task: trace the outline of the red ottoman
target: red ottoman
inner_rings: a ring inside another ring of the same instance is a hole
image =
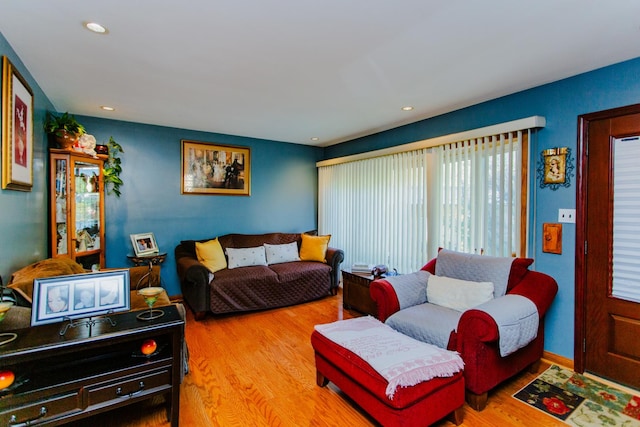
[[[386,396],[387,381],[366,362],[357,355],[314,330],[311,336],[311,342],[315,352],[316,372],[316,381],[319,386],[326,386],[330,380],[369,414],[384,426],[428,426],[448,415],[453,423],[459,426],[462,422],[465,390],[463,372],[458,372],[450,377],[437,377],[410,387],[398,387],[392,400]]]

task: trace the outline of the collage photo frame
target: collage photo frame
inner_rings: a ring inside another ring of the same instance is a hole
[[[130,309],[129,270],[124,269],[92,273],[34,279],[33,290],[33,306],[31,318],[31,326],[34,326],[74,319],[92,317],[113,312],[126,311]]]

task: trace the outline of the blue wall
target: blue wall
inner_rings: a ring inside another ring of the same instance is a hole
[[[0,54],[8,57],[14,67],[27,82],[33,93],[34,103],[33,168],[33,187],[31,192],[25,192],[10,190],[0,190],[0,275],[6,284],[9,280],[10,274],[16,270],[30,263],[48,257],[48,218],[47,213],[48,205],[47,196],[46,171],[48,162],[47,141],[42,125],[46,111],[52,109],[52,104],[3,36],[0,32]]]
[[[546,127],[538,132],[537,146],[532,146],[532,171],[537,167],[542,150],[554,147],[571,147],[575,165],[577,142],[577,117],[582,114],[633,104],[640,103],[640,58],[629,61],[521,92],[429,119],[330,147],[325,150],[325,158],[332,158],[416,141],[540,114],[546,118]],[[574,318],[575,298],[574,292],[575,248],[575,224],[563,224],[563,253],[558,255],[541,252],[542,223],[558,221],[558,208],[576,208],[576,188],[574,175],[571,179],[572,186],[553,191],[547,187],[542,189],[534,182],[531,188],[534,204],[531,219],[534,235],[532,253],[535,260],[534,268],[553,276],[559,283],[559,292],[546,318],[545,350],[573,359]]]
[[[169,254],[162,268],[162,276],[170,296],[180,293],[173,250],[180,240],[212,238],[227,233],[298,232],[316,229],[317,193],[317,172],[315,164],[322,154],[321,148],[256,139],[102,119],[93,117],[76,116],[97,141],[106,143],[111,135],[123,148],[121,177],[125,183],[121,188],[122,196],[107,195],[105,203],[107,254],[107,267],[128,266],[127,254],[133,253],[129,234],[153,232],[160,250]],[[251,149],[251,196],[181,195],[181,139],[244,146]]]

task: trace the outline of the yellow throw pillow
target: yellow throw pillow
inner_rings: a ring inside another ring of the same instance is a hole
[[[326,262],[326,253],[331,235],[321,236],[313,236],[305,234],[301,234],[302,239],[300,251],[300,260],[305,261],[313,261]]]
[[[204,242],[196,242],[196,254],[199,262],[203,264],[213,273],[228,267],[227,266],[227,262],[222,248],[217,238]]]

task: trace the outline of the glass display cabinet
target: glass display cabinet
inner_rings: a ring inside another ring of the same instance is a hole
[[[103,167],[106,156],[94,157],[83,153],[58,149],[50,149],[50,225],[51,257],[69,257],[88,269],[105,267],[104,210],[104,194]]]

